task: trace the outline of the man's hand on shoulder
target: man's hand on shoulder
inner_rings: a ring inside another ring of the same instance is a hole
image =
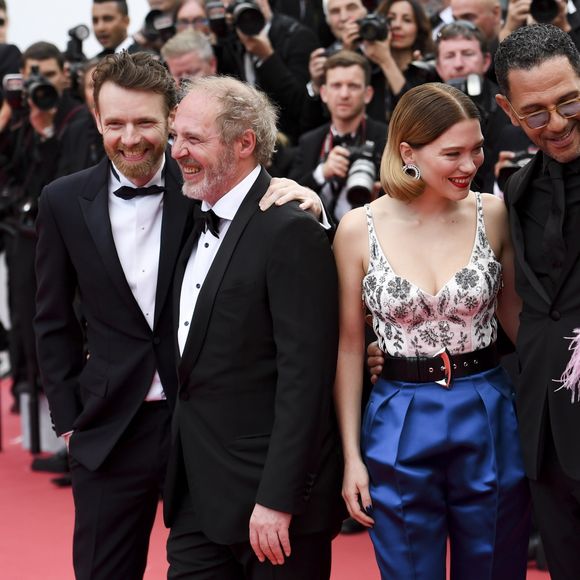
[[[290,556],[291,552],[289,533],[289,527],[293,514],[277,511],[256,503],[249,522],[249,529],[250,543],[259,561],[263,562],[267,559],[274,565],[280,565],[284,564],[285,558]]]
[[[319,197],[315,192],[308,188],[301,186],[294,181],[286,178],[272,178],[270,185],[268,189],[260,201],[259,206],[263,212],[273,205],[283,205],[291,201],[299,201],[301,209],[309,212],[319,221],[323,208],[322,203]]]

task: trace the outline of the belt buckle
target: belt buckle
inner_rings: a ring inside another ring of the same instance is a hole
[[[449,389],[451,385],[452,377],[452,365],[451,356],[447,348],[443,348],[435,354],[433,358],[439,357],[443,364],[443,369],[445,374],[445,378],[435,381],[439,385],[447,389]]]

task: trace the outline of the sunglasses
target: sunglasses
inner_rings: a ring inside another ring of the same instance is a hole
[[[541,129],[549,124],[552,112],[555,111],[562,117],[567,119],[572,118],[580,113],[580,97],[575,98],[570,100],[548,108],[525,115],[519,115],[506,97],[506,100],[513,112],[520,121],[524,121],[530,129]]]
[[[4,26],[6,24],[6,20],[5,19],[0,17],[0,26]]]

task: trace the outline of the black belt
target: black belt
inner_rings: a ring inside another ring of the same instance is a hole
[[[385,361],[381,375],[383,379],[420,383],[435,382],[446,388],[450,387],[452,379],[464,377],[496,367],[500,363],[495,343],[489,346],[473,352],[451,355],[446,349],[431,357],[391,357],[385,354]]]

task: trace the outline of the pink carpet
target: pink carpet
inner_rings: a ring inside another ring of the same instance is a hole
[[[73,523],[73,505],[70,488],[58,489],[49,481],[55,475],[31,472],[30,467],[32,456],[22,449],[19,439],[20,433],[20,422],[18,417],[8,413],[10,398],[8,381],[2,381],[0,388],[3,450],[0,454],[0,579],[5,580],[73,580],[71,560],[71,543]],[[366,533],[350,536],[339,536],[333,544],[333,565],[332,580],[379,580],[379,574],[376,567],[370,542]],[[165,541],[167,533],[158,514],[151,541],[150,558],[145,576],[145,580],[161,580],[166,576]],[[528,570],[527,580],[549,580],[549,574],[539,571],[531,564]]]

